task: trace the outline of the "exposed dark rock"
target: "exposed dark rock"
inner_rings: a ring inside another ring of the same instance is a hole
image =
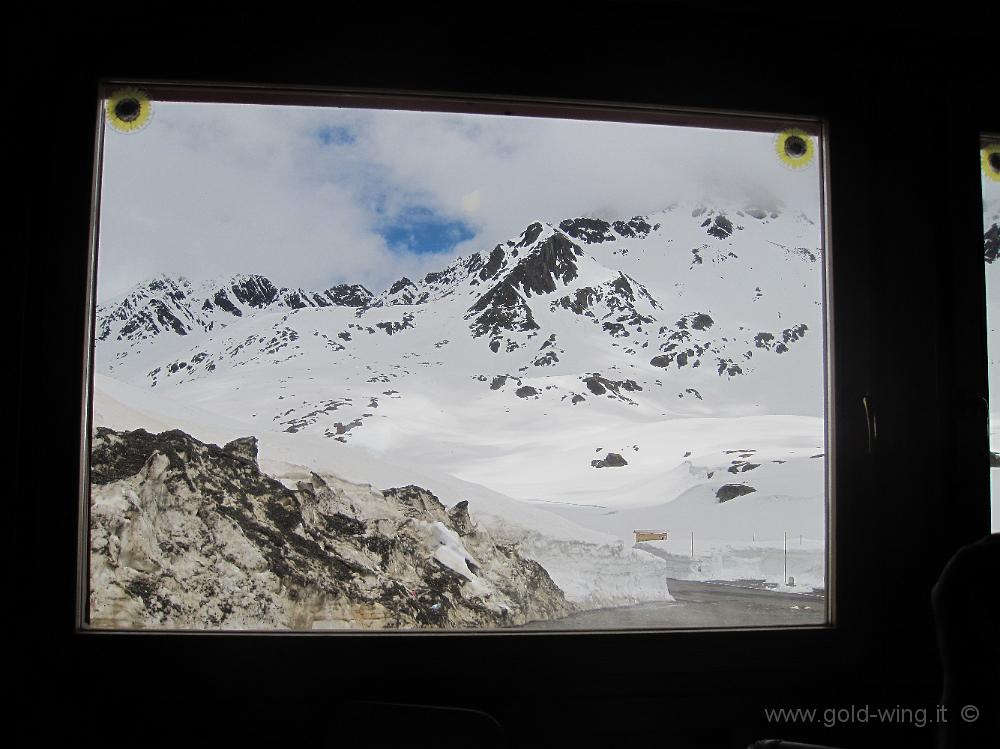
[[[628,463],[620,454],[609,452],[603,459],[591,461],[591,465],[596,468],[617,467],[622,467],[628,465]]]
[[[455,504],[452,509],[447,512],[452,525],[460,535],[467,535],[474,532],[475,528],[469,512],[469,503],[466,499]]]
[[[528,226],[522,234],[520,240],[516,245],[516,247],[525,247],[534,243],[542,232],[543,228],[541,224],[536,222]]]
[[[808,328],[806,324],[803,323],[782,331],[782,341],[786,344],[790,342],[796,341],[804,337]]]
[[[376,327],[384,330],[388,335],[392,335],[405,329],[414,327],[412,323],[414,317],[412,314],[406,313],[401,321],[395,321],[381,322],[376,324]]]
[[[242,311],[234,305],[228,296],[225,289],[219,289],[213,298],[215,306],[237,317],[242,317]]]
[[[535,388],[531,386],[523,386],[516,389],[515,394],[520,398],[526,398],[536,396],[541,392]]]
[[[592,375],[583,380],[591,392],[596,395],[602,395],[608,391],[603,382],[604,378],[596,375]]]
[[[483,264],[481,253],[477,252],[471,255],[464,263],[464,264],[470,275],[474,274]]]
[[[576,257],[582,255],[582,250],[564,236],[555,233],[532,251],[519,260],[516,266],[506,275],[504,282],[521,291],[530,298],[531,294],[546,294],[555,291],[557,287],[556,282],[561,280],[565,284],[577,277]]]
[[[620,323],[608,322],[603,322],[602,329],[608,332],[613,337],[628,337],[630,334],[628,330]]]
[[[434,520],[443,522],[447,521],[447,512],[445,506],[436,495],[418,486],[411,485],[386,489],[381,493],[387,498],[392,499],[402,507],[407,515],[412,518],[430,518]]]
[[[352,285],[342,284],[329,288],[325,294],[335,306],[364,307],[372,301],[373,295],[368,289],[361,285],[356,284]]]
[[[501,268],[504,258],[504,252],[501,246],[497,245],[491,253],[486,263],[479,272],[479,279],[486,280],[495,276]]]
[[[586,313],[587,311],[599,297],[596,291],[591,287],[583,287],[576,290],[572,296],[564,296],[555,303],[564,308],[570,310],[579,315]]]
[[[610,223],[599,219],[583,218],[563,220],[558,227],[566,234],[574,238],[587,243],[602,243],[606,241],[615,241],[616,237],[610,230]]]
[[[712,317],[705,313],[694,313],[682,316],[676,323],[676,327],[681,330],[685,330],[689,328],[700,331],[706,330],[712,327],[715,322]]]
[[[295,433],[299,431],[303,428],[316,422],[319,417],[332,412],[346,405],[350,402],[349,398],[345,399],[333,399],[320,403],[314,410],[286,421],[281,422],[281,425],[286,427],[284,431],[290,433]],[[286,415],[293,412],[289,410]]]
[[[300,309],[308,307],[315,306],[315,304],[299,290],[293,290],[284,292],[283,299],[286,306],[292,309]]]
[[[984,232],[984,256],[987,263],[994,263],[1000,253],[1000,225],[994,223]]]
[[[274,287],[270,280],[262,276],[254,275],[238,277],[234,279],[230,287],[237,300],[248,306],[260,309],[265,307],[276,301],[278,297],[278,289]]]
[[[774,335],[772,333],[764,332],[759,332],[754,338],[756,348],[769,349],[771,343],[774,339]]]
[[[717,362],[717,371],[721,377],[724,373],[730,377],[743,374],[742,368],[738,364],[733,363],[731,359],[719,358]]]
[[[646,221],[644,217],[638,216],[629,220],[628,222],[618,221],[613,222],[612,226],[615,232],[624,237],[631,238],[639,238],[647,236],[653,229]]]
[[[743,484],[725,484],[717,490],[716,495],[718,502],[722,503],[757,491],[751,486]]]
[[[224,446],[223,451],[229,454],[256,464],[258,453],[258,439],[254,436],[248,436],[235,439]]]
[[[729,219],[721,215],[717,215],[711,225],[707,230],[708,234],[721,239],[725,239],[732,235],[733,231],[733,225]]]
[[[555,351],[550,351],[545,354],[540,356],[533,361],[533,366],[549,366],[553,365],[559,361],[559,359]]]
[[[623,380],[612,380],[603,376],[598,373],[593,373],[581,378],[591,392],[595,395],[603,395],[607,393],[624,401],[631,403],[633,402],[621,393],[621,391],[634,392],[643,390],[641,386],[633,380],[629,379]]]
[[[634,301],[635,297],[627,276],[619,272],[619,277],[614,280],[611,283],[612,288],[628,301]]]
[[[526,301],[511,284],[505,280],[500,282],[482,297],[469,309],[466,318],[477,315],[470,327],[475,338],[488,334],[494,337],[500,336],[506,331],[529,331],[539,328]],[[499,341],[493,341],[490,345],[494,352],[499,349]]]
[[[414,283],[406,277],[404,277],[393,283],[389,290],[388,294],[392,295],[397,293],[408,287],[416,288]]]
[[[352,421],[346,424],[340,422],[336,422],[333,424],[334,430],[334,434],[339,436],[345,434],[353,429],[363,426],[363,422],[360,418]]]

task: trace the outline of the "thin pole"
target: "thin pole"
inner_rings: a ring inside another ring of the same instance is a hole
[[[783,534],[783,583],[787,585],[787,530]]]
[[[691,559],[694,559],[695,554],[694,549],[694,533],[695,532],[691,531]]]

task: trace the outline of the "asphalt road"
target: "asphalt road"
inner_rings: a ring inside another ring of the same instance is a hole
[[[610,629],[637,628],[643,629],[814,625],[823,624],[825,617],[825,597],[813,595],[786,593],[721,584],[669,579],[667,583],[675,602],[656,602],[581,612],[559,620],[531,623],[521,628],[541,630]]]

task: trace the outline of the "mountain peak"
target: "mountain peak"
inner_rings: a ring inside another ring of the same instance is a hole
[[[365,286],[358,284],[339,284],[328,289],[324,294],[334,305],[356,307],[362,307],[370,303],[374,296]]]
[[[415,288],[415,284],[411,280],[404,276],[390,287],[388,292],[390,295],[398,293],[407,287],[411,287]]]
[[[272,282],[266,277],[259,275],[246,275],[240,274],[231,279],[230,288],[237,299],[244,304],[259,309],[268,306],[277,300],[279,292]]]
[[[623,238],[645,238],[652,231],[658,228],[659,224],[654,226],[649,224],[645,216],[635,216],[626,221],[620,220],[609,222],[599,218],[583,217],[567,219],[560,222],[559,229],[572,238],[587,244],[598,244],[606,242],[616,242]]]
[[[582,249],[563,234],[553,232],[550,236],[535,245],[530,252],[523,257],[505,277],[504,282],[521,291],[527,296],[550,293],[556,290],[557,286],[556,282],[561,280],[564,286],[578,276],[577,257],[583,255]]]

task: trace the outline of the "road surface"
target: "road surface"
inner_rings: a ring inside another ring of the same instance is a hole
[[[550,630],[638,628],[642,629],[812,625],[823,624],[825,617],[825,598],[817,595],[786,593],[721,584],[669,579],[667,583],[675,602],[656,602],[586,611],[558,620],[525,624],[522,629]]]

